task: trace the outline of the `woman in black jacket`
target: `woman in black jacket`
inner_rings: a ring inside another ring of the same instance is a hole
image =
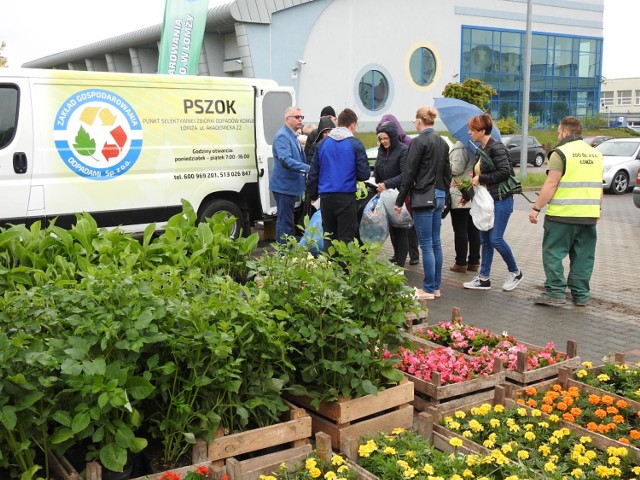
[[[380,144],[374,168],[374,177],[377,184],[377,192],[380,193],[387,189],[399,189],[406,164],[408,146],[399,141],[398,131],[396,125],[392,122],[383,122],[376,130]],[[395,262],[401,267],[404,267],[409,248],[408,239],[408,229],[395,227],[391,225],[389,226],[391,242],[393,246]]]
[[[513,174],[513,168],[510,161],[508,152],[504,144],[491,137],[493,122],[491,116],[487,114],[474,116],[468,123],[469,131],[472,141],[479,143],[482,150],[491,158],[492,165],[479,155],[474,166],[474,176],[472,182],[474,186],[486,186],[494,201],[494,227],[487,231],[480,231],[481,249],[481,263],[479,275],[471,281],[463,284],[464,288],[487,290],[491,288],[490,274],[493,257],[494,249],[501,255],[507,266],[509,273],[502,290],[510,291],[514,289],[522,279],[523,275],[518,266],[511,250],[504,238],[504,233],[513,210],[514,200],[511,194],[504,196],[499,194],[499,185]]]

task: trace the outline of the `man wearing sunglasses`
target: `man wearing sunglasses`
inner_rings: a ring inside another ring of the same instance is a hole
[[[309,171],[309,166],[297,136],[297,131],[301,128],[304,117],[300,108],[293,106],[286,109],[284,115],[284,124],[275,134],[272,144],[272,150],[274,159],[273,168],[270,179],[270,189],[274,195],[277,207],[276,238],[277,243],[286,243],[286,236],[293,236],[295,231],[294,220],[294,211],[295,203],[305,190],[306,175]]]

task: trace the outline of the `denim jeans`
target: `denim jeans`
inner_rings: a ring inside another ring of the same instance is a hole
[[[295,203],[298,198],[297,196],[285,194],[277,192],[272,192],[276,201],[277,210],[276,233],[276,243],[286,243],[286,236],[293,236],[295,232],[294,227],[294,213]]]
[[[483,278],[490,278],[491,269],[494,253],[494,249],[497,250],[506,264],[509,272],[518,273],[518,266],[510,248],[503,237],[505,231],[510,217],[513,211],[514,200],[512,195],[500,200],[494,200],[494,227],[488,231],[480,231],[480,237],[482,249],[481,254],[481,261],[480,276]]]
[[[414,224],[422,254],[423,267],[424,273],[423,290],[428,293],[432,293],[436,290],[440,289],[441,283],[443,258],[440,235],[442,215],[445,199],[438,197],[436,200],[436,208],[432,209],[427,209],[413,210],[413,216]]]

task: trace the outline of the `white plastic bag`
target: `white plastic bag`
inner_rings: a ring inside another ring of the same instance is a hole
[[[475,226],[481,231],[487,231],[493,228],[494,220],[494,203],[492,198],[486,187],[480,186],[474,186],[474,197],[471,203],[470,214],[471,215]]]
[[[390,225],[399,228],[410,228],[413,224],[412,217],[404,203],[401,211],[398,215],[395,211],[395,203],[399,193],[397,189],[387,189],[380,193],[380,197],[385,208]]]
[[[384,244],[389,234],[389,229],[386,211],[379,195],[375,195],[365,206],[359,228],[360,239],[364,242],[369,243],[379,242]]]

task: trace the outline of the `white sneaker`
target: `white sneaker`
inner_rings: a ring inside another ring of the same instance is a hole
[[[490,279],[482,280],[479,276],[475,276],[473,280],[469,282],[463,283],[463,287],[469,289],[474,289],[487,290],[491,288],[491,284]]]
[[[508,277],[503,286],[503,290],[508,291],[514,290],[523,278],[523,274],[521,270],[517,274],[510,271]]]

